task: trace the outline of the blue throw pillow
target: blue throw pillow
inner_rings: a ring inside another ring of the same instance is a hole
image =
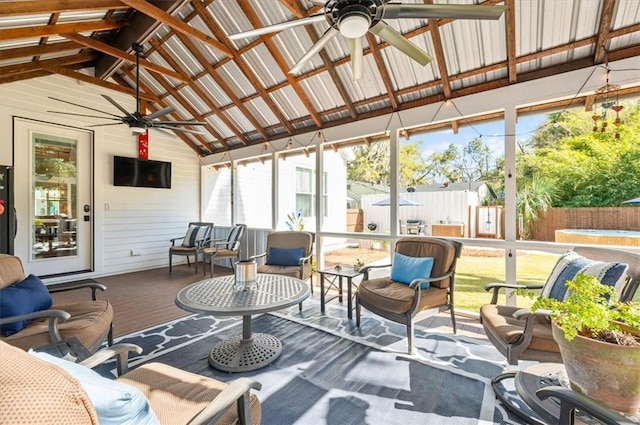
[[[12,317],[48,309],[52,304],[52,299],[50,294],[43,282],[35,275],[31,274],[26,278],[17,284],[4,288],[0,290],[0,318]],[[9,336],[23,329],[31,320],[21,320],[21,321],[0,325],[0,333],[5,336]]]
[[[434,257],[411,257],[395,252],[393,258],[390,276],[391,280],[408,285],[415,279],[430,277],[434,262]],[[428,289],[430,285],[427,283],[421,283],[421,289]]]
[[[64,370],[72,376],[77,379],[88,396],[98,416],[98,420],[101,425],[159,425],[159,422],[148,401],[142,392],[133,386],[105,378],[90,368],[53,356],[48,353],[29,351],[29,353],[42,360],[52,364]]]
[[[298,262],[300,258],[304,256],[304,247],[294,248],[280,248],[272,247],[269,249],[268,258],[266,263],[267,265],[290,266],[298,266]]]
[[[556,299],[563,300],[569,295],[566,281],[572,280],[579,274],[584,274],[594,276],[603,284],[614,287],[619,298],[626,282],[626,272],[628,268],[628,264],[615,262],[605,262],[592,260],[584,257],[572,251],[568,251],[559,258],[542,290],[542,296]]]
[[[210,226],[204,226],[190,225],[188,230],[183,240],[183,246],[188,247],[193,247],[197,246],[199,242],[208,238],[209,236]]]

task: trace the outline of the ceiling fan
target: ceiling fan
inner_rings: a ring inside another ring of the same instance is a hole
[[[383,19],[487,19],[498,20],[505,10],[505,6],[464,5],[416,4],[391,3],[387,0],[311,0],[313,3],[322,4],[324,8],[322,13],[303,18],[229,35],[229,40],[235,40],[262,35],[294,27],[324,22],[330,26],[320,38],[288,72],[294,74],[299,73],[309,60],[322,49],[335,37],[340,34],[349,40],[353,79],[357,79],[362,77],[363,57],[362,37],[368,32],[373,33],[424,66],[433,60],[428,53],[407,39],[400,33],[386,23]]]
[[[169,130],[195,134],[203,134],[200,131],[179,127],[184,125],[191,126],[203,126],[208,124],[206,122],[192,121],[179,121],[165,120],[161,121],[157,119],[173,112],[175,109],[170,106],[159,110],[148,115],[144,115],[140,112],[139,77],[139,63],[140,55],[143,51],[142,46],[138,43],[133,43],[132,48],[136,55],[136,111],[131,113],[109,96],[104,94],[101,96],[125,115],[121,116],[112,113],[93,108],[50,96],[51,99],[94,111],[111,116],[109,117],[56,111],[49,111],[47,112],[69,115],[106,119],[120,122],[91,125],[87,127],[109,126],[114,125],[127,124],[131,129],[134,134],[144,133],[149,128],[158,130],[168,134],[165,130]]]

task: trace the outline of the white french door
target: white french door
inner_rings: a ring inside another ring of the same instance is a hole
[[[27,272],[43,277],[83,272],[92,270],[93,234],[92,158],[93,154],[93,132],[81,129],[14,117],[15,194],[18,222],[15,244],[15,252],[21,259]]]

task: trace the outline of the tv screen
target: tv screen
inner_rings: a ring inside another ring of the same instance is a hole
[[[128,186],[158,188],[171,188],[171,162],[166,162],[124,157],[118,156],[114,156],[113,170],[114,174],[113,186]]]

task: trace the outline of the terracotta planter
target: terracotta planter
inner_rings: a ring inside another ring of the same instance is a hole
[[[586,337],[578,336],[572,341],[567,341],[561,329],[553,323],[552,328],[553,336],[559,346],[562,357],[572,389],[583,394],[620,413],[631,416],[638,414],[640,407],[640,348],[624,346],[597,341]]]

